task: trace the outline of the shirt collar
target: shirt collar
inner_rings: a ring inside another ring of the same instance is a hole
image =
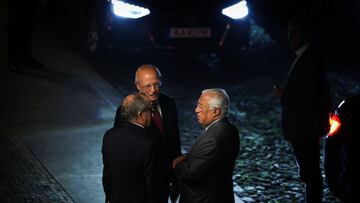
[[[137,123],[133,122],[131,122],[131,123],[140,127],[144,129],[145,129],[145,127]]]
[[[157,103],[153,103],[152,106],[155,107],[156,107],[156,108],[162,117],[162,113],[161,108],[159,102],[155,102]]]
[[[205,129],[206,132],[214,123],[215,123],[224,118],[223,116],[222,118],[220,118],[214,121],[208,125]]]
[[[307,43],[303,45],[295,51],[295,54],[298,56],[302,55],[308,47],[309,47],[310,43]]]

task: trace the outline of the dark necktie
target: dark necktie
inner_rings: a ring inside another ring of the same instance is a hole
[[[155,103],[152,107],[152,117],[155,123],[155,124],[159,130],[162,135],[164,135],[164,132],[162,119],[160,114],[157,108],[157,106]]]

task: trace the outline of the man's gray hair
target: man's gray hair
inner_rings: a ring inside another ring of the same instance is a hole
[[[126,97],[132,97],[128,99],[124,99],[122,102],[120,111],[121,115],[121,117],[120,115],[122,121],[127,121],[129,122],[134,120],[135,119],[136,119],[140,112],[151,108],[151,104],[146,98],[143,94],[135,92]]]
[[[216,88],[212,88],[210,89],[206,89],[202,91],[203,95],[205,93],[210,93],[214,95],[214,97],[209,100],[208,104],[210,108],[219,108],[221,109],[221,113],[224,117],[225,116],[228,114],[230,105],[230,100],[228,95],[224,89]]]

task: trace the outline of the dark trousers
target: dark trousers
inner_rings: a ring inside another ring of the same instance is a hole
[[[323,181],[322,176],[320,165],[320,148],[319,137],[315,135],[309,138],[304,136],[297,136],[297,138],[290,140],[293,150],[295,154],[299,169],[301,179],[306,185],[306,203],[317,203],[322,202],[323,185]]]

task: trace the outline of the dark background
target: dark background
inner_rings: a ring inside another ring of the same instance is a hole
[[[261,0],[249,0],[248,3],[250,10],[249,18],[253,19],[255,23],[262,27],[277,43],[285,49],[287,48],[286,35],[286,30],[288,19],[293,17],[310,19],[313,23],[314,28],[316,32],[317,39],[321,45],[325,57],[332,60],[331,63],[345,63],[350,65],[357,62],[357,51],[353,51],[359,47],[360,25],[360,3],[356,0],[319,0],[313,1],[309,0],[301,1],[273,0],[275,1]],[[79,0],[75,1],[56,1],[48,0],[42,2],[42,10],[52,14],[56,14],[67,22],[70,30],[66,31],[80,38],[78,39],[84,39],[85,34],[86,23],[89,6],[92,1]],[[81,40],[80,42],[86,43]]]
[[[234,179],[245,191],[237,191],[240,197],[250,197],[259,202],[268,202],[272,200],[301,202],[303,196],[302,185],[297,173],[296,164],[290,147],[281,134],[279,121],[281,108],[278,101],[274,101],[271,95],[273,84],[282,81],[292,61],[292,54],[287,46],[286,31],[288,19],[293,16],[307,18],[311,18],[329,71],[329,77],[333,91],[334,106],[345,97],[360,93],[358,56],[359,50],[359,1],[351,0],[310,1],[260,0],[249,0],[250,12],[249,18],[253,21],[250,31],[250,48],[225,69],[219,67],[219,58],[215,55],[197,55],[193,56],[171,55],[144,56],[140,55],[121,56],[115,52],[101,59],[95,59],[89,56],[86,50],[86,24],[89,1],[60,1],[50,0],[40,2],[34,29],[34,55],[49,68],[43,71],[25,69],[23,74],[8,73],[9,81],[2,80],[3,88],[8,95],[3,96],[1,105],[5,113],[1,112],[2,121],[20,132],[27,132],[19,136],[52,173],[57,178],[59,173],[61,182],[74,197],[80,196],[86,198],[91,195],[82,194],[81,184],[90,187],[101,194],[100,176],[86,176],[86,180],[76,177],[64,178],[61,170],[71,174],[80,174],[89,169],[92,175],[101,173],[100,145],[102,136],[106,129],[112,126],[113,115],[106,115],[106,119],[98,118],[98,109],[109,108],[105,102],[86,97],[78,93],[89,94],[94,91],[86,85],[97,82],[89,80],[84,86],[83,72],[79,71],[84,66],[97,72],[122,95],[135,90],[133,83],[133,73],[141,63],[152,63],[160,68],[164,77],[163,91],[175,98],[179,111],[179,119],[182,147],[185,151],[189,149],[201,130],[197,122],[193,111],[201,90],[210,87],[220,87],[227,90],[232,101],[230,118],[239,128],[241,139],[241,152],[236,164]],[[5,5],[6,1],[1,1],[1,68],[6,69],[6,39],[7,11]],[[56,95],[49,87],[60,86],[60,93],[74,93],[60,98],[51,98]],[[91,134],[93,122],[98,122],[107,124]],[[70,133],[56,136],[50,135],[71,126]],[[26,94],[27,100],[17,92],[11,92],[12,89],[29,90]],[[326,188],[325,200],[336,202]],[[85,129],[85,136],[71,130],[78,127]],[[64,52],[52,50],[58,48],[57,44],[63,44],[66,48]],[[63,165],[62,159],[68,161],[68,157],[76,157]],[[44,137],[38,135],[42,128]],[[23,122],[24,118],[29,118],[30,122]],[[14,101],[8,101],[12,98],[21,98]],[[120,99],[116,97],[115,106]],[[91,194],[100,198],[98,193]],[[83,147],[78,147],[81,143],[85,143]],[[37,93],[37,89],[45,90]],[[60,113],[53,115],[52,111]]]

